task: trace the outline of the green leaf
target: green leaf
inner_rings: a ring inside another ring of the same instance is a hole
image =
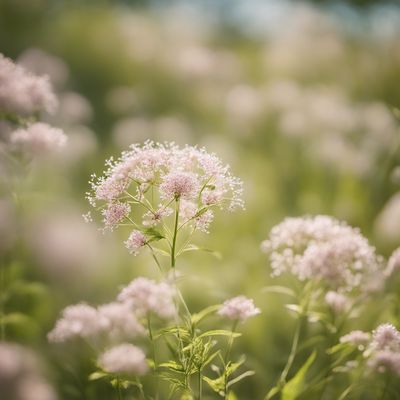
[[[214,305],[206,308],[197,313],[192,315],[191,320],[192,320],[192,324],[197,324],[202,320],[211,314],[216,313],[214,312],[218,311],[221,306],[219,305]]]
[[[238,397],[233,393],[235,392],[231,391],[228,393],[227,400],[238,400]]]
[[[156,228],[151,227],[144,230],[145,235],[149,237],[149,241],[156,241],[165,238],[165,236],[155,229]]]
[[[279,286],[277,285],[275,286],[268,286],[262,289],[263,292],[271,293],[275,293],[287,295],[295,298],[297,297],[295,292],[289,288],[283,286]]]
[[[183,249],[178,253],[179,255],[186,252],[195,251],[201,251],[209,253],[215,257],[220,260],[222,259],[222,256],[220,252],[210,249],[202,247],[200,247],[196,245],[189,245]]]
[[[316,357],[316,352],[314,351],[308,358],[301,368],[300,368],[296,374],[291,380],[286,383],[282,390],[282,396],[281,400],[296,400],[300,394],[304,387],[305,379],[308,370],[314,361]]]
[[[300,305],[296,304],[286,304],[285,307],[289,310],[295,312],[297,314],[301,315],[303,311],[303,309]]]
[[[255,371],[250,371],[250,370],[241,374],[237,377],[233,379],[228,382],[227,387],[229,387],[245,378],[249,376],[253,376],[255,373]]]
[[[223,392],[224,390],[224,378],[223,376],[216,379],[211,379],[205,376],[203,376],[203,380],[209,385],[214,392],[219,393]]]
[[[174,361],[170,361],[166,362],[159,364],[159,367],[171,369],[178,372],[183,372],[184,370],[183,366],[182,365],[177,363]]]
[[[91,373],[88,378],[89,381],[92,381],[104,378],[109,376],[110,375],[106,373],[101,371],[98,371]]]
[[[243,334],[239,333],[235,332],[236,333],[232,333],[232,331],[224,330],[212,330],[210,331],[204,332],[203,334],[199,335],[199,339],[200,338],[211,336],[231,336],[234,338],[240,337]]]

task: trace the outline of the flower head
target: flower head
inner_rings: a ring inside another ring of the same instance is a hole
[[[44,123],[38,122],[30,125],[26,128],[21,128],[11,132],[10,141],[16,150],[22,151],[34,156],[44,155],[60,149],[65,145],[67,138],[61,129],[52,127]]]
[[[325,296],[325,301],[328,306],[332,309],[335,314],[340,314],[344,312],[348,309],[350,305],[350,301],[348,297],[340,293],[338,293],[334,291],[328,291]]]
[[[340,343],[351,343],[358,346],[364,346],[368,344],[371,338],[371,337],[370,333],[359,330],[354,330],[340,338]]]
[[[379,325],[373,332],[372,346],[377,349],[382,350],[391,350],[400,352],[400,333],[392,324],[387,323]]]
[[[121,203],[109,203],[106,209],[102,210],[103,220],[106,229],[107,228],[112,229],[120,223],[130,212],[131,208],[128,203]]]
[[[253,300],[248,298],[244,296],[238,296],[225,301],[221,307],[218,312],[219,315],[227,318],[232,320],[236,320],[244,322],[249,318],[257,315],[261,313],[260,309],[255,307]]]
[[[162,182],[160,186],[161,197],[164,199],[183,198],[189,199],[195,197],[199,189],[199,185],[196,177],[193,173],[189,173],[177,171],[178,172],[171,172],[162,178]]]
[[[381,373],[390,372],[400,376],[400,352],[395,352],[388,350],[382,350],[373,354],[368,361],[368,366],[374,370]]]
[[[322,281],[326,285],[338,291],[349,291],[355,288],[366,290],[371,287],[370,280],[380,273],[381,263],[381,258],[376,255],[375,250],[361,234],[358,230],[349,226],[345,223],[328,216],[315,216],[317,217],[288,218],[272,229],[268,239],[262,243],[262,250],[269,255],[273,272],[275,276],[287,271],[297,276],[300,280],[311,279]]]
[[[63,310],[61,319],[58,320],[53,330],[48,335],[48,339],[52,342],[62,342],[78,337],[86,338],[98,333],[102,328],[101,322],[98,317],[98,313],[96,309],[86,304],[80,304],[69,306]]]
[[[133,255],[137,255],[139,250],[144,246],[145,246],[147,242],[147,238],[146,237],[141,231],[135,230],[133,231],[132,231],[129,237],[125,242],[125,245],[129,252],[135,254]]]
[[[139,348],[133,345],[127,343],[123,343],[110,349],[103,353],[99,358],[98,363],[106,372],[119,374],[120,373],[140,375],[144,375],[148,370],[148,366],[144,352]]]
[[[139,277],[134,280],[126,287],[122,290],[118,296],[118,301],[128,304],[134,312],[141,316],[145,315],[151,312],[162,318],[170,318],[176,315],[176,310],[174,302],[175,290],[168,284],[164,282],[158,283],[147,278]]]

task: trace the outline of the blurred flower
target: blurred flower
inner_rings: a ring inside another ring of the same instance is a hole
[[[400,353],[396,353],[389,350],[382,350],[373,354],[368,361],[368,366],[374,370],[381,373],[390,372],[394,373],[400,376]]]
[[[98,362],[101,368],[110,373],[117,374],[125,374],[144,375],[148,370],[148,366],[144,352],[139,348],[131,344],[125,343],[114,347],[108,350],[99,357]]]
[[[64,92],[59,95],[59,106],[57,114],[57,118],[61,123],[66,124],[74,125],[75,124],[83,124],[89,122],[92,116],[92,109],[91,105],[88,100],[79,93],[71,92]]]
[[[116,302],[105,304],[99,307],[98,308],[98,316],[101,321],[102,328],[112,340],[130,339],[134,337],[145,333],[145,329],[139,322],[129,306],[129,305]]]
[[[31,351],[26,349],[21,346],[12,343],[0,342],[0,392],[3,398],[9,400],[56,400],[57,396],[52,388],[44,379],[40,373],[40,366],[37,358]]]
[[[351,343],[358,346],[362,346],[362,348],[366,348],[364,347],[370,342],[371,336],[368,332],[361,331],[359,330],[355,330],[345,335],[340,338],[340,343]]]
[[[225,301],[221,307],[218,312],[219,315],[227,318],[233,320],[237,320],[241,322],[245,322],[249,318],[257,315],[261,313],[260,309],[256,308],[252,299],[247,298],[244,296],[238,296],[231,299]]]
[[[15,64],[9,59],[0,54],[0,111],[7,113],[21,115],[25,116],[34,114],[43,111],[53,113],[57,105],[57,101],[53,92],[47,76],[37,76],[30,73],[21,67]]]
[[[25,130],[23,127],[12,132],[10,138],[11,143],[15,149],[26,153],[33,156],[45,155],[54,151],[61,149],[67,143],[67,138],[61,129],[52,127],[44,123],[39,122],[29,125]]]
[[[400,333],[392,324],[386,323],[380,325],[373,331],[372,338],[372,343],[371,343],[373,347],[379,350],[388,350],[400,352]]]
[[[64,342],[76,337],[87,338],[99,333],[102,329],[102,322],[99,318],[97,310],[89,305],[83,303],[66,307],[62,312],[62,317],[56,323],[55,328],[47,335],[50,342]]]
[[[350,305],[350,301],[348,297],[340,293],[339,293],[332,291],[328,291],[325,296],[325,301],[328,306],[332,309],[335,314],[341,314],[345,312],[349,309]]]
[[[38,48],[29,48],[19,55],[18,60],[19,64],[34,74],[41,75],[48,75],[53,85],[59,88],[65,85],[68,78],[69,72],[68,67],[62,59],[46,52]]]
[[[262,250],[269,255],[274,276],[279,275],[284,272],[290,272],[301,280],[310,279],[318,280],[339,291],[349,291],[357,287],[362,291],[366,289],[371,278],[376,278],[376,274],[380,272],[382,262],[381,258],[376,255],[375,250],[361,234],[358,229],[352,228],[345,223],[328,216],[315,216],[317,217],[286,218],[283,222],[272,229],[268,239],[262,243]]]
[[[168,284],[164,282],[158,283],[143,277],[139,277],[134,280],[119,293],[118,297],[118,301],[126,303],[140,316],[144,316],[151,312],[162,318],[173,318],[177,313],[174,302],[175,290]]]

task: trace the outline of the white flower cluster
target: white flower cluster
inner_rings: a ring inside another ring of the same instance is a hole
[[[274,277],[285,272],[290,272],[301,280],[312,279],[321,281],[328,286],[338,291],[350,291],[355,288],[362,290],[371,290],[371,280],[382,279],[381,267],[382,261],[381,257],[377,256],[375,250],[362,235],[358,229],[351,227],[345,223],[328,216],[319,215],[314,217],[288,218],[271,230],[269,238],[262,243],[262,250],[269,255]]]
[[[35,355],[30,351],[18,345],[4,342],[0,343],[0,394],[2,399],[23,400],[56,400],[57,396],[52,388],[40,374],[40,365]]]
[[[112,229],[122,221],[134,223],[136,227],[125,244],[130,251],[135,254],[147,243],[146,230],[156,225],[163,225],[179,204],[179,227],[190,226],[194,229],[206,232],[213,219],[215,208],[234,210],[243,207],[242,192],[242,182],[231,174],[228,166],[223,164],[218,157],[196,147],[188,146],[181,148],[172,143],[168,144],[161,144],[148,141],[143,145],[131,145],[130,150],[122,153],[121,157],[115,162],[112,160],[108,161],[108,168],[101,178],[93,177],[91,184],[93,192],[88,194],[89,201],[94,207],[99,202],[104,205],[103,216],[105,227]],[[141,212],[140,220],[130,218],[130,212],[133,207]]]
[[[100,367],[109,373],[143,375],[148,371],[148,366],[145,354],[141,349],[131,344],[123,343],[124,344],[117,345],[106,351],[100,356],[98,362]]]
[[[39,113],[40,111],[53,112],[57,105],[57,100],[52,90],[49,80],[47,76],[37,76],[30,73],[23,68],[15,64],[9,59],[0,54],[0,112],[26,116]]]
[[[372,333],[372,335],[366,332],[356,331],[351,332],[340,339],[340,343],[350,343],[357,346],[359,350],[363,351],[363,356],[367,361],[367,367],[380,373],[388,372],[398,376],[400,376],[400,332],[391,324],[385,323],[378,326]]]
[[[9,59],[0,54],[0,115],[1,119],[10,121],[10,124],[4,122],[0,127],[0,137],[5,140],[11,151],[19,151],[31,157],[43,155],[62,148],[65,144],[67,139],[61,129],[52,127],[45,123],[31,121],[38,118],[40,112],[53,112],[58,104],[47,76],[37,76],[32,74],[21,67],[15,64]],[[12,123],[18,125],[25,124],[12,132],[13,127]]]
[[[255,306],[253,300],[248,298],[244,296],[238,296],[233,298],[226,300],[221,307],[218,312],[219,315],[235,321],[245,322],[249,318],[257,315],[261,313],[260,309]]]

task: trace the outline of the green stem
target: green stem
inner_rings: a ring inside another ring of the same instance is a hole
[[[0,306],[1,328],[1,340],[4,341],[6,337],[5,326],[5,308],[6,296],[6,292],[5,265],[3,264],[4,265],[0,265]]]
[[[198,393],[199,391],[198,399],[201,400],[202,400],[202,373],[201,369],[199,369],[198,374]]]
[[[120,379],[118,377],[117,380],[117,386],[118,400],[122,400],[121,385]]]
[[[224,399],[227,400],[228,398],[227,386],[228,382],[226,373],[226,369],[231,351],[232,349],[234,338],[234,334],[236,330],[238,322],[238,320],[235,320],[233,324],[227,348],[227,351],[224,358],[224,369],[225,367],[224,376]]]
[[[178,227],[179,211],[179,204],[180,206],[179,198],[176,198],[175,209],[175,219],[173,237],[171,251],[171,267],[173,268],[175,267],[176,257],[175,258],[176,244]]]
[[[143,387],[138,377],[136,377],[136,383],[139,390],[141,400],[145,400],[145,395],[143,389]]]

